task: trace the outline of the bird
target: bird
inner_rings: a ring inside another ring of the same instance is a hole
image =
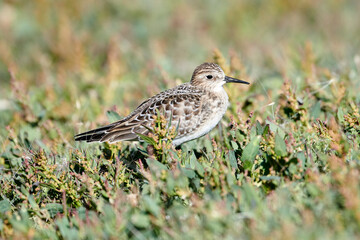
[[[79,134],[75,136],[75,141],[98,142],[103,142],[114,143],[120,141],[140,141],[139,134],[145,135],[149,133],[152,124],[155,120],[153,116],[161,113],[171,125],[177,129],[177,134],[172,143],[175,147],[187,142],[196,139],[205,135],[209,132],[219,123],[226,111],[229,105],[229,100],[226,92],[222,86],[226,83],[230,83],[251,84],[248,82],[227,76],[218,64],[205,62],[195,68],[190,81],[164,91],[142,102],[129,116],[105,126]]]

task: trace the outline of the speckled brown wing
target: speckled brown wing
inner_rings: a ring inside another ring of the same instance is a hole
[[[155,96],[145,101],[136,108],[135,111],[125,118],[119,121],[103,127],[87,132],[75,136],[75,140],[80,141],[84,140],[88,142],[96,141],[105,142],[114,142],[126,140],[138,140],[138,134],[147,134],[149,130],[146,128],[150,128],[153,120],[153,115],[157,115],[158,112],[164,115],[169,123],[171,117],[171,125],[178,129],[178,134],[176,138],[178,138],[189,132],[189,130],[193,129],[201,122],[200,113],[202,97],[204,93],[202,89],[193,87],[188,84],[184,84],[172,89],[162,92]]]

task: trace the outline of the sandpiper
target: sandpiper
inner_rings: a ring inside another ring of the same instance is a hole
[[[75,141],[83,141],[92,142],[96,141],[113,143],[119,141],[128,141],[139,140],[138,134],[147,134],[154,120],[153,116],[161,112],[172,126],[177,128],[177,135],[173,141],[173,145],[177,146],[183,143],[200,137],[206,134],[216,126],[225,113],[229,105],[228,96],[223,87],[225,83],[232,82],[236,83],[249,84],[248,82],[230,77],[226,76],[220,66],[214,63],[204,63],[195,68],[190,82],[183,84],[171,89],[162,92],[148,99],[142,103],[129,115],[121,120],[99,128],[79,134],[75,136]]]

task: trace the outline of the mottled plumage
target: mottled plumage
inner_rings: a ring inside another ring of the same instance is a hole
[[[171,125],[178,129],[177,135],[173,142],[176,146],[207,134],[211,129],[215,127],[225,113],[228,106],[228,97],[222,85],[227,82],[234,82],[248,84],[247,82],[225,76],[224,72],[217,64],[211,63],[204,63],[195,69],[190,82],[162,92],[148,99],[141,104],[128,116],[121,120],[100,128],[79,134],[75,136],[75,141],[83,141],[92,142],[96,141],[113,143],[113,142],[129,140],[138,140],[138,134],[147,134],[153,120],[153,116],[159,112],[164,115],[169,122],[171,117]]]

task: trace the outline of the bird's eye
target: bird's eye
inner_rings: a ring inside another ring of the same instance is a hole
[[[207,77],[206,75],[207,79],[212,79],[214,77],[211,75],[207,75]]]

